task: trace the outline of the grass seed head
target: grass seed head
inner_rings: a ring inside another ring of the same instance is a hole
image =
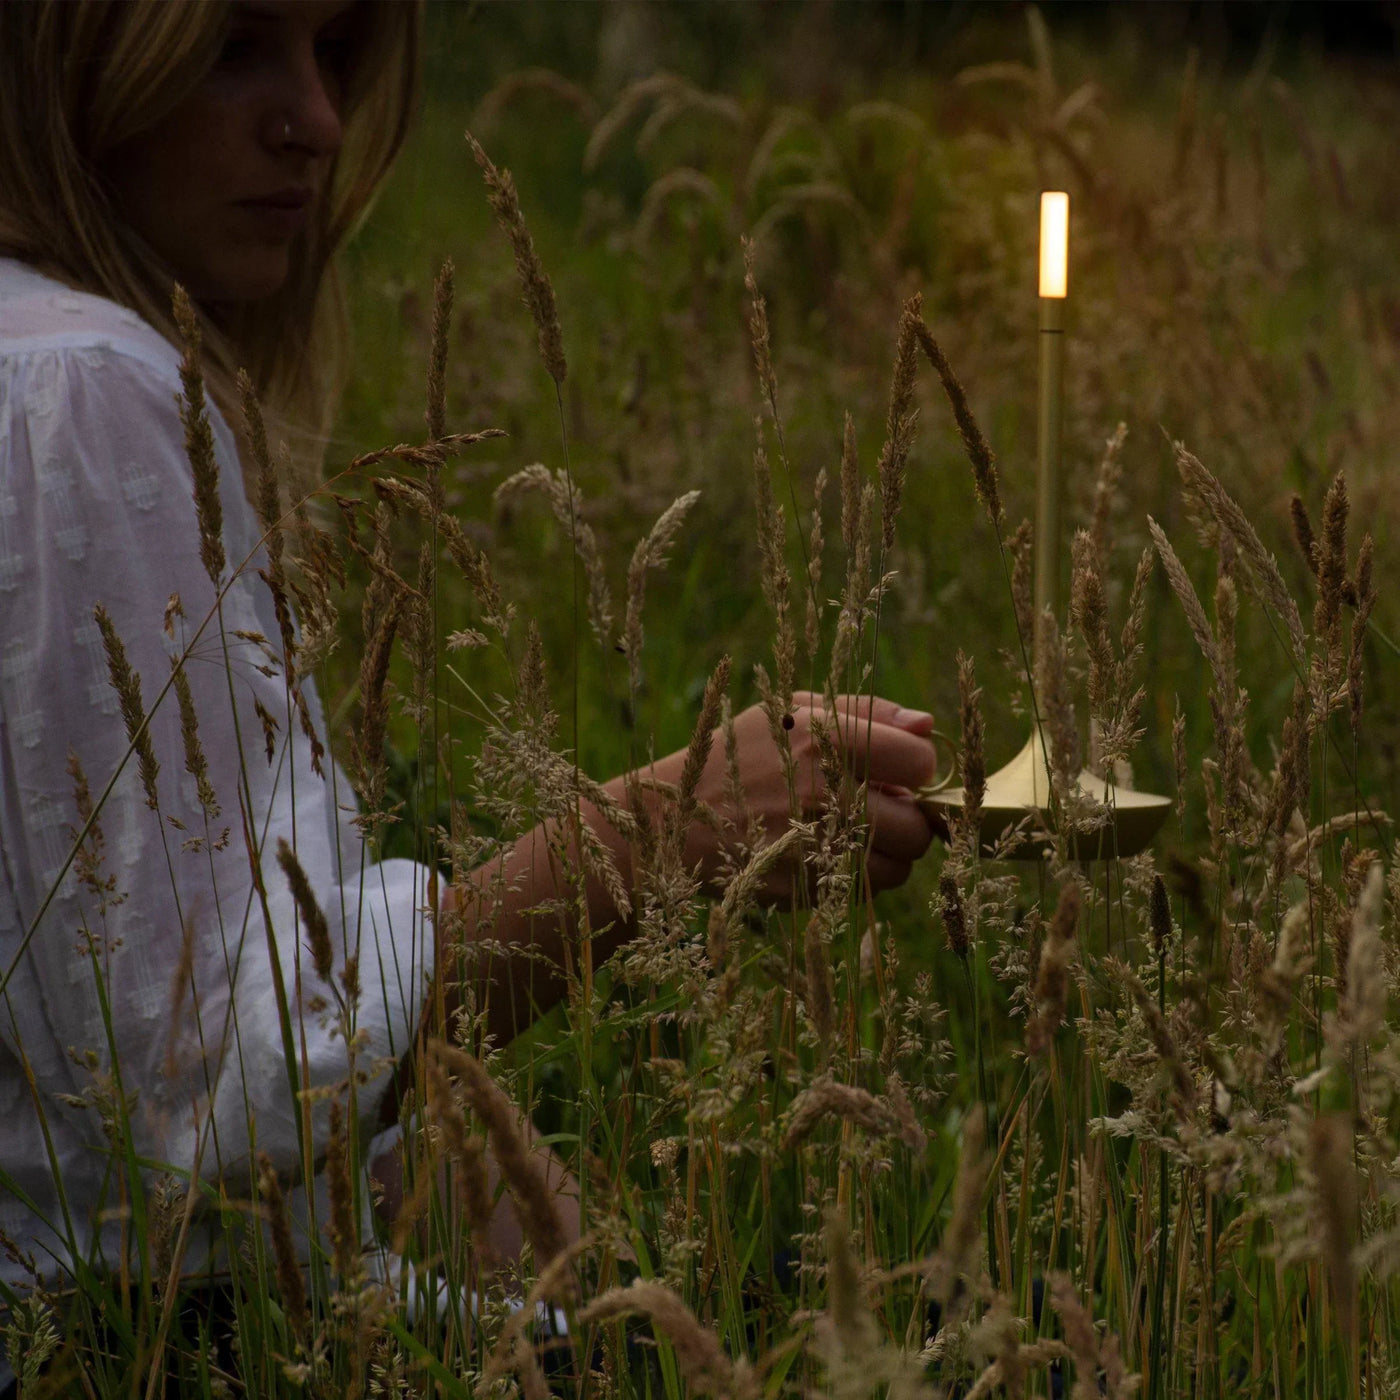
[[[219,470],[205,397],[205,388],[201,365],[202,341],[198,315],[186,291],[177,284],[173,293],[173,315],[182,340],[180,416],[185,435],[185,446],[193,474],[194,495],[200,540],[201,561],[212,584],[218,589],[226,561],[222,535],[222,506],[219,490]]]
[[[509,171],[498,169],[472,134],[466,132],[466,142],[483,174],[490,204],[511,245],[525,302],[536,325],[541,358],[557,389],[562,388],[567,372],[562,333],[554,290],[536,250],[522,214],[516,189]]]
[[[156,757],[145,713],[139,675],[130,664],[123,643],[110,616],[101,604],[94,606],[94,616],[102,636],[110,682],[117,695],[128,741],[137,754],[139,775],[148,806],[153,810],[160,810],[156,783],[160,766]]]
[[[273,1246],[275,1273],[286,1313],[295,1335],[304,1340],[309,1332],[310,1317],[303,1277],[293,1242],[290,1215],[275,1168],[266,1152],[258,1155],[258,1188],[266,1213]]]
[[[316,899],[304,870],[290,844],[283,838],[278,839],[277,859],[286,877],[305,929],[306,940],[316,974],[324,982],[329,983],[332,977],[333,959],[332,942],[328,922]]]
[[[919,343],[938,375],[948,399],[972,469],[976,493],[987,512],[999,538],[1004,528],[1005,516],[1000,500],[995,457],[972,413],[965,391],[937,342],[923,322],[919,321],[916,327]]]

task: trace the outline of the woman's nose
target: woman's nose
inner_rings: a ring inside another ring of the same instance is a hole
[[[309,46],[305,52],[290,56],[282,94],[276,110],[269,115],[268,139],[275,147],[296,149],[315,157],[330,157],[337,153],[343,141],[343,128],[340,115],[338,84],[323,68],[313,47]]]

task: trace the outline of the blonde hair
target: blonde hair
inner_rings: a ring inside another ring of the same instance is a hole
[[[230,0],[0,0],[0,249],[71,285],[129,306],[174,343],[179,341],[171,311],[172,274],[139,235],[117,214],[101,173],[112,150],[155,125],[191,94],[216,60],[232,9]],[[341,112],[344,138],[315,220],[295,241],[287,283],[274,295],[239,307],[200,310],[209,388],[226,413],[236,404],[235,374],[245,367],[278,424],[322,442],[340,383],[343,311],[333,255],[365,211],[405,137],[415,100],[421,5],[400,0],[356,0],[354,41],[347,59]]]

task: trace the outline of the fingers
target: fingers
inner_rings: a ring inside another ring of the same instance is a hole
[[[867,818],[871,829],[870,852],[907,864],[918,860],[925,854],[934,836],[929,821],[908,792],[894,793],[873,789],[867,794]]]
[[[810,692],[795,692],[794,708],[807,708],[812,718],[821,718],[829,724],[852,772],[861,780],[876,784],[917,788],[931,782],[936,770],[936,758],[929,738],[934,718],[926,712],[905,709],[888,700],[863,696],[839,696],[832,711],[823,699]]]
[[[930,734],[934,726],[934,717],[928,712],[904,707],[896,702],[879,697],[843,694],[835,698],[835,713],[843,727],[846,720],[870,720],[922,735]],[[816,692],[796,691],[793,695],[794,707],[805,707],[825,713],[830,707],[826,697]]]

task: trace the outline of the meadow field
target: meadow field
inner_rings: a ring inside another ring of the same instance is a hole
[[[585,919],[568,960],[566,1002],[511,1044],[497,1042],[472,997],[418,1071],[406,1148],[410,1200],[391,1242],[414,1266],[382,1283],[329,1228],[301,1287],[277,1261],[277,1179],[262,1177],[253,1213],[221,1204],[237,1243],[230,1361],[161,1277],[81,1283],[15,1308],[6,1334],[27,1394],[134,1395],[246,1395],[726,1397],[1392,1397],[1400,1394],[1399,868],[1390,823],[1400,779],[1400,610],[1381,582],[1398,574],[1400,405],[1400,193],[1389,157],[1400,106],[1394,67],[1328,56],[1285,33],[1224,56],[1121,14],[1090,29],[1032,9],[521,4],[430,7],[424,107],[408,150],[348,256],[347,394],[325,463],[340,507],[324,495],[296,543],[315,615],[331,744],[378,810],[377,845],[459,875],[545,815],[568,821],[586,774],[601,779],[693,742],[763,696],[778,734],[793,690],[882,693],[937,715],[940,763],[973,793],[1043,719],[1058,787],[1037,860],[1002,860],[958,820],[900,891],[868,897],[860,789],[790,835],[812,877],[784,910],[756,897],[768,856],[738,830],[727,880],[704,890],[657,835],[628,890],[638,934],[596,967]],[[1030,607],[1035,481],[1037,204],[1046,187],[1072,196],[1065,429],[1065,614],[1048,625]],[[500,1148],[500,1098],[524,1105],[581,1182],[585,1239],[561,1255],[529,1174],[511,1180],[531,1239],[521,1278],[488,1271],[471,1228],[483,1132]],[[1145,855],[1077,860],[1105,816],[1067,787],[1081,766],[1173,799],[1168,823]],[[185,1185],[147,1173],[132,1194],[164,1193],[149,1229],[176,1231]],[[497,167],[511,170],[537,265],[502,202]],[[572,1343],[545,1337],[536,1304],[562,1310]]]

